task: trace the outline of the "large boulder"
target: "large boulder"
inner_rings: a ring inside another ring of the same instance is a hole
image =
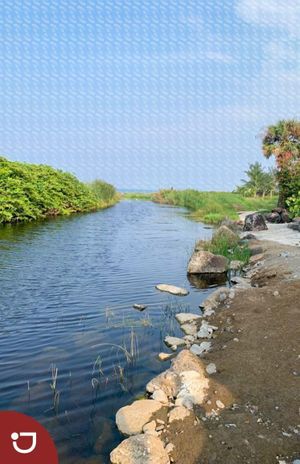
[[[143,427],[146,423],[150,421],[153,415],[163,407],[161,403],[157,401],[148,399],[134,401],[131,405],[123,407],[119,409],[116,415],[116,423],[118,428],[121,433],[128,435],[134,435],[142,433]]]
[[[245,231],[255,231],[268,230],[265,220],[263,215],[259,213],[254,213],[246,216],[243,229]]]
[[[199,251],[193,253],[188,264],[188,271],[187,269],[188,274],[220,274],[224,273],[228,270],[229,264],[229,260],[225,257],[220,255],[216,255],[208,251]]]
[[[133,436],[125,440],[116,448],[110,453],[110,460],[112,464],[169,464],[170,462],[168,454],[164,447],[162,442],[158,437],[148,434],[142,434]]]
[[[300,233],[300,218],[295,218],[289,225],[288,223],[288,227],[293,230],[299,231]]]

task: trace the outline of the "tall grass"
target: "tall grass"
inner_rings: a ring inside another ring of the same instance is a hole
[[[113,204],[117,201],[118,197],[118,194],[114,186],[101,180],[98,179],[87,185],[96,199],[104,206],[108,206]]]
[[[185,207],[193,211],[193,216],[198,219],[206,223],[217,224],[227,218],[233,220],[238,220],[238,211],[246,211],[250,210],[261,211],[268,211],[275,207],[277,203],[277,197],[263,197],[248,198],[236,193],[226,192],[205,192],[190,189],[186,190],[162,190],[152,196],[155,202]]]

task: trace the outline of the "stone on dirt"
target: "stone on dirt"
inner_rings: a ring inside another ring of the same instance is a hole
[[[203,342],[199,345],[195,344],[191,346],[190,350],[191,352],[192,353],[199,356],[207,352],[211,349],[211,342]]]
[[[199,331],[197,333],[197,337],[200,338],[211,338],[214,331],[218,329],[218,327],[210,325],[206,320],[202,321],[202,324]]]
[[[263,215],[259,213],[254,213],[247,215],[245,219],[243,230],[246,231],[255,231],[268,230],[265,220]]]
[[[154,391],[152,395],[152,399],[153,399],[163,404],[167,405],[168,403],[168,398],[164,391],[160,389],[158,389]]]
[[[206,372],[210,375],[215,374],[217,372],[216,365],[213,363],[209,363],[206,367]]]
[[[168,453],[165,449],[161,440],[157,437],[147,434],[141,434],[139,435],[133,436],[125,440],[116,448],[110,453],[110,459],[112,464],[170,464]]]
[[[190,411],[186,408],[182,406],[175,406],[170,412],[168,416],[169,416],[169,423],[171,423],[176,420],[183,420],[191,414]]]

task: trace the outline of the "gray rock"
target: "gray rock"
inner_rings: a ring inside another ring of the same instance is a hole
[[[215,374],[217,372],[216,365],[213,363],[209,363],[211,364],[208,364],[206,368],[206,372],[210,375]]]
[[[265,220],[263,215],[259,213],[254,213],[246,216],[244,223],[244,227],[243,230],[246,231],[255,231],[268,230]]]
[[[199,331],[197,333],[197,337],[200,338],[211,338],[214,331],[218,329],[216,328],[218,327],[210,325],[207,321],[203,321]]]
[[[203,342],[199,345],[195,344],[191,346],[190,350],[191,352],[192,353],[199,356],[206,352],[208,352],[211,348],[211,342]]]
[[[181,330],[187,335],[191,335],[193,336],[197,334],[197,329],[196,325],[191,323],[189,324],[186,323],[186,324],[181,325]]]
[[[220,274],[225,273],[228,269],[229,261],[226,257],[219,255],[215,255],[207,251],[197,251],[199,252],[194,252],[190,259],[188,266],[188,274]]]
[[[133,308],[140,311],[144,311],[147,307],[146,305],[139,304],[135,304],[134,303]]]

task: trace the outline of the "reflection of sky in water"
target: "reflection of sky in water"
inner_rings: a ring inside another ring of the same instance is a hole
[[[5,248],[1,254],[0,282],[1,369],[0,408],[12,408],[29,413],[45,423],[55,438],[65,462],[74,455],[93,455],[95,441],[102,427],[110,438],[96,449],[99,454],[107,454],[118,437],[113,420],[117,409],[144,392],[146,382],[165,367],[155,358],[159,351],[167,349],[162,341],[165,335],[180,335],[179,327],[173,315],[178,311],[199,311],[199,304],[209,291],[191,287],[186,275],[187,262],[196,239],[207,237],[211,234],[199,224],[186,219],[179,209],[156,205],[149,202],[124,201],[113,208],[98,213],[2,229],[0,239]],[[159,283],[168,283],[188,288],[191,293],[186,297],[177,297],[157,291],[154,286]],[[57,390],[61,393],[55,404],[59,412],[58,418],[54,418],[50,368],[53,363],[58,369]],[[146,311],[140,312],[131,308],[134,303],[148,304]],[[133,349],[136,355],[133,363],[126,363],[126,353]]]

